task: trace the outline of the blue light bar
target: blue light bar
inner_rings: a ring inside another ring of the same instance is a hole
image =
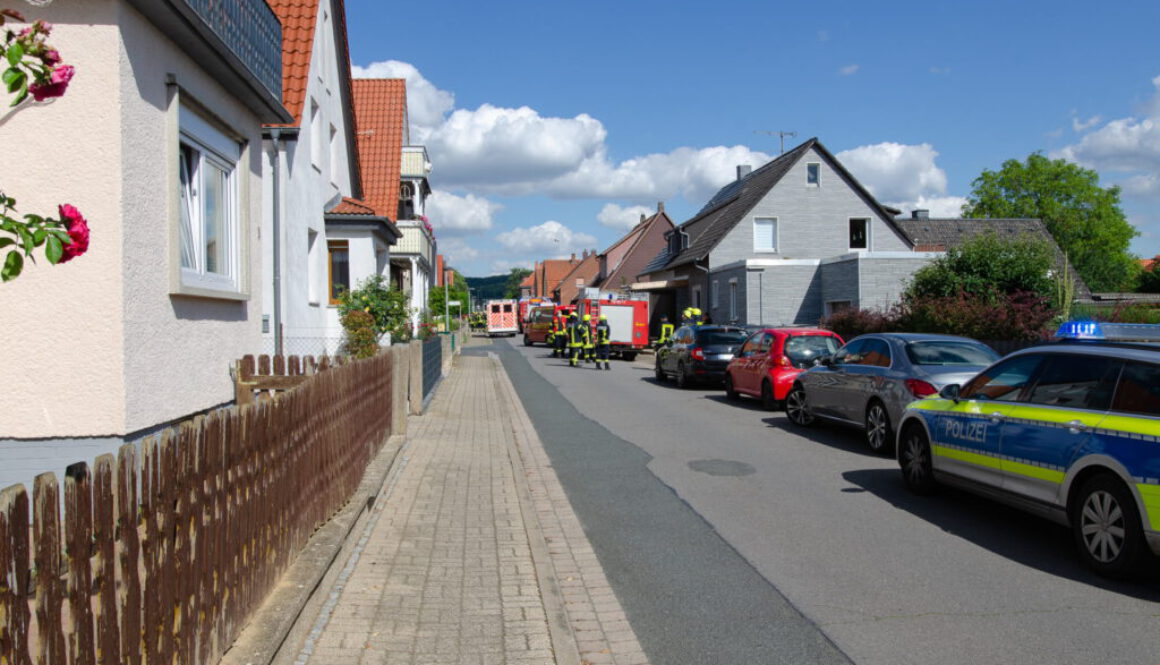
[[[1097,321],[1068,321],[1061,325],[1055,336],[1058,339],[1093,340],[1131,342],[1160,342],[1160,324],[1141,324],[1113,323]]]

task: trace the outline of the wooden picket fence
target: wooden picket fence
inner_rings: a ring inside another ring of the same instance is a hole
[[[116,457],[103,454],[92,466],[77,462],[66,472],[62,520],[58,482],[54,474],[42,474],[35,481],[31,500],[22,484],[0,491],[0,665],[199,664],[216,663],[315,531],[350,499],[367,465],[389,434],[392,404],[392,357],[385,354],[311,375],[296,388],[273,399],[214,412],[136,444],[123,446]]]

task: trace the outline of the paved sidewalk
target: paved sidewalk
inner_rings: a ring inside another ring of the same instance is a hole
[[[547,456],[502,367],[492,358],[460,356],[424,415],[408,420],[408,439],[365,527],[351,535],[361,539],[349,558],[335,563],[344,567],[331,588],[318,590],[331,598],[316,616],[303,616],[312,626],[294,662],[333,665],[373,663],[559,665],[644,664],[646,659],[547,460]]]

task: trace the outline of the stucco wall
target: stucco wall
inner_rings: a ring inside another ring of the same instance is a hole
[[[347,137],[354,129],[347,126],[343,109],[351,103],[342,93],[332,22],[334,14],[331,2],[322,2],[330,17],[324,30],[322,10],[316,17],[314,46],[298,137],[294,140],[282,140],[280,202],[282,318],[286,354],[321,353],[326,338],[341,334],[327,316],[327,258],[324,213],[341,196],[351,196],[351,175]],[[262,278],[263,290],[262,312],[271,322],[270,332],[265,335],[264,348],[273,350],[273,266],[272,241],[263,244]],[[265,197],[262,238],[273,238],[272,196],[273,183],[272,142],[266,140],[263,160]],[[319,104],[321,134],[315,142],[311,110],[311,99]],[[337,131],[334,160],[330,151],[329,129],[333,124]],[[317,234],[314,255],[309,252],[309,239],[312,232]],[[314,155],[316,142],[320,150]]]
[[[6,93],[0,106],[0,138],[3,142],[5,163],[0,188],[19,202],[17,212],[58,217],[57,204],[72,203],[86,216],[92,229],[89,253],[64,265],[27,264],[20,278],[0,286],[0,337],[6,345],[0,380],[6,398],[0,412],[0,438],[103,435],[125,432],[125,392],[121,266],[124,260],[156,260],[126,254],[121,219],[123,215],[119,99],[122,82],[119,76],[120,42],[116,25],[117,6],[112,0],[85,2],[59,2],[43,7],[19,6],[30,19],[42,18],[56,25],[50,41],[77,70],[66,95],[49,103],[28,104],[12,112]],[[164,254],[165,242],[157,249]]]
[[[849,253],[849,218],[870,218],[870,251],[907,251],[910,247],[839,174],[813,149],[802,157],[752,210],[727,234],[710,254],[710,266],[721,266],[750,257],[767,258],[818,259]],[[753,222],[754,217],[776,217],[778,221],[778,252],[754,252]],[[820,163],[820,186],[814,187],[806,185],[807,163]]]
[[[712,323],[721,324],[735,323],[742,324],[756,323],[756,319],[750,317],[748,310],[748,303],[750,299],[749,287],[746,281],[746,272],[744,267],[736,267],[711,273],[709,277],[709,297],[710,307],[702,309],[710,315]],[[730,280],[737,280],[737,286],[736,321],[730,318]],[[714,281],[717,283],[717,291],[718,297],[714,307],[712,297]]]
[[[120,433],[134,432],[233,400],[229,369],[234,360],[260,349],[261,282],[259,226],[262,218],[261,183],[261,139],[258,118],[133,9],[121,3],[119,17],[122,33],[119,95],[115,100],[121,111],[121,160],[116,169],[125,184],[120,217],[125,230],[123,275],[125,423]],[[249,300],[231,300],[173,295],[170,286],[179,264],[178,243],[179,177],[178,168],[178,112],[182,100],[191,100],[213,113],[220,122],[242,138],[238,188],[242,235],[241,284]],[[166,84],[167,76],[173,75],[176,86]]]

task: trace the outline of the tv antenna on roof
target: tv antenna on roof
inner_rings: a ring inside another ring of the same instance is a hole
[[[780,141],[780,150],[779,154],[784,154],[784,138],[787,136],[792,137],[796,137],[797,133],[795,130],[794,132],[780,131],[756,130],[754,133],[758,134],[777,135]]]

